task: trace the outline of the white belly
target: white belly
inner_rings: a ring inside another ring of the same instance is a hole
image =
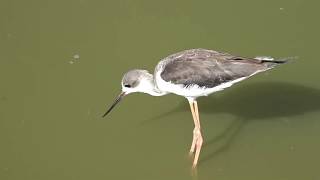
[[[170,82],[165,81],[161,78],[160,73],[157,73],[155,79],[156,77],[156,84],[159,89],[160,90],[164,92],[177,94],[178,95],[186,97],[194,98],[202,96],[206,96],[210,94],[215,92],[220,91],[231,86],[235,83],[239,82],[247,78],[248,77],[244,77],[236,79],[235,80],[224,83],[221,84],[212,88],[199,87],[198,85],[192,85],[185,87],[184,85],[180,84],[174,84]]]

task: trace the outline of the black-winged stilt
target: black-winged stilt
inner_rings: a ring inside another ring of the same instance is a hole
[[[136,92],[140,92],[149,94],[153,96],[161,96],[170,93],[176,94],[185,97],[189,102],[194,122],[193,139],[189,154],[194,155],[193,166],[194,169],[197,164],[203,140],[201,133],[200,122],[197,102],[196,99],[201,96],[206,96],[210,94],[224,89],[231,86],[235,83],[239,82],[258,73],[271,69],[279,64],[285,63],[285,60],[273,60],[273,58],[267,57],[246,58],[216,51],[203,49],[192,49],[179,52],[169,56],[160,61],[156,67],[153,75],[145,70],[134,69],[129,71],[123,76],[121,84],[122,86],[122,91],[115,101],[103,116],[106,116],[125,95]]]

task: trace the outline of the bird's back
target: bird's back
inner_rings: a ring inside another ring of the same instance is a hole
[[[172,83],[176,85],[182,85],[186,87],[193,85],[206,88],[211,88],[240,78],[247,77],[252,75],[269,69],[284,61],[277,61],[258,59],[235,56],[227,53],[217,52],[217,51],[202,49],[192,49],[190,50],[185,50],[169,56],[160,61],[156,68],[155,72],[163,81]]]

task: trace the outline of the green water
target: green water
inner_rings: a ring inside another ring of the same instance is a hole
[[[258,1],[253,0],[233,1],[150,1],[144,0],[96,1],[92,0],[44,1],[1,0],[0,6],[0,180],[64,180],[111,179],[122,180],[132,179],[161,180],[165,179],[182,180],[192,179],[211,180],[319,180],[320,155],[320,94],[318,49],[319,45],[319,1],[288,0]],[[105,119],[100,118],[120,90],[120,81],[123,73],[132,68],[145,68],[151,71],[160,59],[179,50],[202,47],[245,56],[270,55],[277,57],[299,56],[297,60],[266,73],[260,74],[226,90],[204,98],[199,98],[200,117],[203,129],[204,143],[196,176],[190,173],[191,162],[187,157],[192,138],[193,123],[188,104],[184,98],[172,95],[153,97],[143,94],[130,95]]]

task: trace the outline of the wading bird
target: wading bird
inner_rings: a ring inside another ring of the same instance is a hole
[[[190,150],[190,155],[194,154],[194,158],[192,167],[195,168],[198,161],[203,140],[201,132],[198,107],[196,99],[201,96],[206,96],[210,94],[224,89],[231,86],[235,83],[239,82],[256,74],[273,68],[279,64],[287,62],[283,60],[275,60],[269,57],[265,57],[249,58],[237,56],[212,50],[200,49],[192,49],[179,52],[169,56],[160,61],[156,67],[153,75],[146,70],[142,70],[136,69],[128,71],[123,77],[121,83],[122,87],[122,91],[111,106],[103,116],[106,116],[125,95],[136,92],[140,92],[149,94],[153,96],[162,96],[171,93],[185,97],[189,102],[194,123],[193,138]]]

